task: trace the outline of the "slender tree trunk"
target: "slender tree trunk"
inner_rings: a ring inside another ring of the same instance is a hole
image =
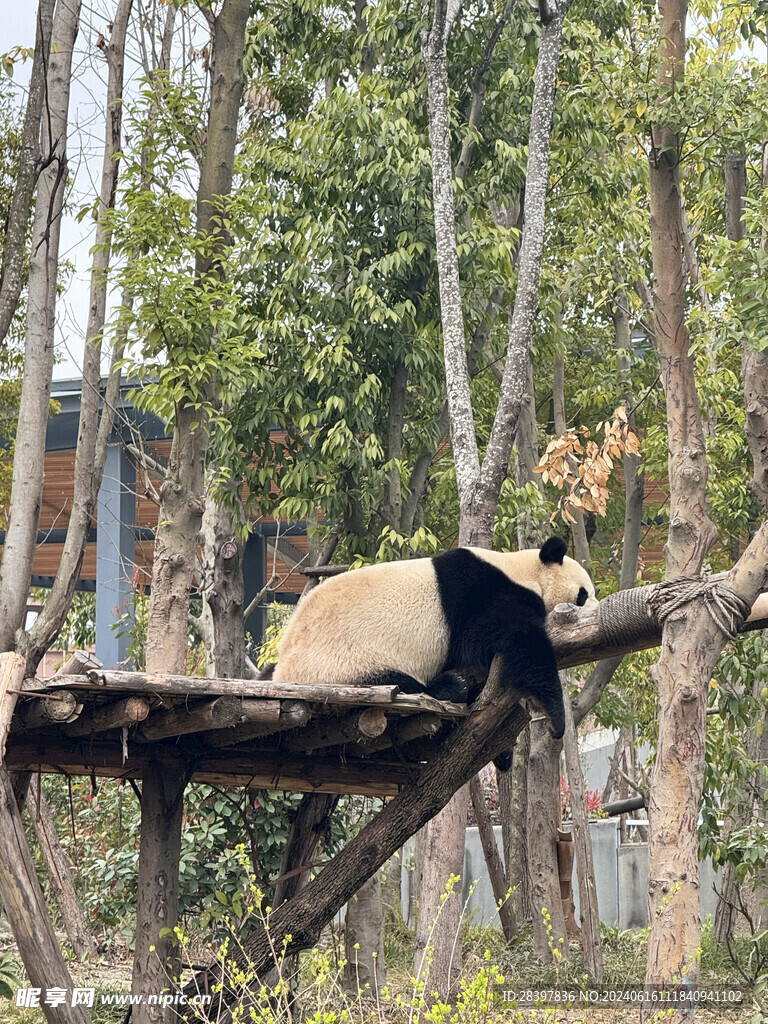
[[[22,135],[21,152],[3,245],[2,272],[0,276],[0,344],[5,340],[17,308],[22,285],[28,223],[34,190],[44,157],[40,147],[41,121],[46,91],[46,70],[50,55],[50,44],[55,0],[40,0],[37,11],[35,50],[30,80]]]
[[[561,673],[561,680],[563,684],[566,725],[563,740],[563,745],[570,790],[580,902],[581,934],[580,939],[583,951],[585,968],[594,981],[601,982],[603,974],[603,960],[600,933],[600,923],[585,783],[580,763],[578,741],[565,673]]]
[[[120,0],[114,18],[110,40],[106,52],[109,70],[106,109],[106,131],[90,287],[90,303],[83,362],[79,426],[74,471],[74,490],[66,537],[56,577],[43,609],[20,648],[27,657],[27,671],[31,676],[63,626],[79,576],[105,465],[108,443],[112,432],[120,380],[120,365],[124,348],[124,338],[115,342],[106,392],[100,418],[102,338],[105,322],[111,235],[110,211],[114,208],[118,179],[123,105],[122,99],[126,36],[133,0]]]
[[[528,873],[526,868],[527,856],[528,805],[527,778],[529,772],[530,730],[526,727],[518,738],[514,750],[512,770],[498,775],[500,813],[502,817],[502,833],[507,884],[513,891],[510,900],[514,916],[519,928],[523,928],[531,918],[531,908]]]
[[[470,782],[470,795],[486,864],[503,933],[506,940],[511,942],[519,929],[514,916],[513,908],[508,898],[508,887],[506,874],[496,841],[489,811],[485,801],[479,776],[475,776]]]
[[[205,507],[205,462],[209,439],[208,416],[211,408],[184,400],[177,405],[169,469],[160,493],[159,527],[156,534],[146,648],[148,671],[185,673],[190,592],[195,580],[197,539]],[[152,764],[144,776],[142,791],[142,820],[136,942],[132,989],[135,994],[159,992],[168,986],[166,962],[171,956],[171,942],[158,934],[162,928],[174,928],[178,914],[178,863],[183,795],[187,777],[185,769],[165,773],[159,764]],[[231,192],[238,117],[243,84],[242,63],[249,6],[247,0],[225,0],[213,23],[211,94],[205,152],[197,196],[197,235],[208,243],[200,249],[195,269],[198,280],[225,273],[222,261],[229,237],[219,204]],[[135,1024],[169,1024],[171,1009],[144,1005],[134,1008]],[[211,343],[211,326],[201,325],[209,334],[199,340],[203,348]]]
[[[450,145],[450,114],[448,96],[447,41],[460,5],[449,6],[446,0],[436,0],[431,30],[424,35],[422,52],[427,76],[434,219],[450,428],[461,515],[459,545],[492,546],[495,513],[502,484],[506,475],[528,376],[528,355],[538,294],[542,252],[551,127],[562,25],[571,0],[562,0],[543,24],[532,104],[522,239],[517,288],[499,404],[482,466],[474,427],[460,286]],[[463,867],[463,838],[469,795],[464,788],[429,826],[428,844],[436,856],[426,858],[422,910],[429,920],[436,919],[437,903],[448,873],[461,874]],[[442,994],[450,993],[460,963],[459,900],[445,902],[435,927],[440,955],[434,958],[428,991],[435,987],[432,979],[439,979]],[[417,958],[427,942],[421,924],[417,942]]]
[[[54,354],[55,312],[61,216],[67,177],[66,143],[73,48],[77,34],[81,0],[57,5],[53,24],[46,93],[48,106],[43,122],[41,151],[51,160],[39,179],[32,235],[27,304],[27,321],[21,401],[16,432],[9,520],[0,567],[0,652],[14,649],[17,631],[23,628],[41,505],[47,419],[50,412],[50,396]]]
[[[92,933],[88,926],[74,886],[72,875],[73,871],[72,865],[57,836],[51,807],[40,787],[40,778],[36,775],[31,778],[27,802],[30,818],[33,824],[50,883],[55,893],[64,926],[77,960],[95,959],[99,953]]]
[[[692,980],[697,976],[700,939],[700,891],[697,849],[699,812],[703,780],[706,693],[709,677],[727,636],[714,628],[702,601],[696,601],[665,619],[660,660],[651,672],[659,697],[659,736],[649,802],[649,913],[650,929],[646,980],[648,984],[671,984],[675,978]],[[706,513],[707,466],[702,422],[686,325],[679,176],[679,141],[672,127],[656,127],[650,159],[651,222],[654,280],[654,317],[656,341],[666,398],[669,451],[670,526],[665,550],[667,579],[698,573],[717,534]],[[672,92],[683,82],[687,0],[660,0],[660,83]],[[676,1011],[673,1019],[683,1019],[682,1013]]]
[[[565,353],[563,348],[558,347],[554,357],[553,378],[554,432],[556,436],[563,436],[567,431],[567,421],[565,403]],[[587,571],[591,571],[591,559],[584,521],[584,517],[581,511],[573,508],[572,513],[574,521],[571,528],[574,545],[574,555],[576,559]],[[571,457],[570,461],[573,466],[575,460]]]
[[[462,946],[460,933],[463,908],[462,885],[466,826],[469,798],[469,787],[465,784],[429,823],[424,831],[424,852],[419,897],[419,911],[414,958],[414,974],[425,981],[425,995],[429,998],[435,991],[443,998],[450,998],[457,989],[462,967]]]
[[[531,720],[527,800],[528,808],[526,835],[527,842],[526,861],[533,928],[534,951],[541,957],[550,960],[555,948],[566,959],[569,954],[566,938],[566,928],[560,892],[556,847],[558,825],[560,821],[560,774],[559,770],[561,743],[552,739],[547,721],[540,715]]]
[[[358,891],[347,904],[345,927],[345,954],[347,962],[343,976],[344,989],[355,994],[360,992],[368,996],[375,996],[386,984],[386,970],[384,958],[384,922],[380,872],[376,872]]]

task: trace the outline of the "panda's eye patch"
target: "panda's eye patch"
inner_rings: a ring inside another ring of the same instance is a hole
[[[577,598],[575,602],[577,606],[584,606],[588,598],[588,593],[585,587],[580,587]]]

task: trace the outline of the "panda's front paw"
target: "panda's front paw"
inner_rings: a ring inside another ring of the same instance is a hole
[[[426,692],[437,700],[458,703],[467,703],[468,694],[466,681],[455,672],[443,672],[428,684]]]

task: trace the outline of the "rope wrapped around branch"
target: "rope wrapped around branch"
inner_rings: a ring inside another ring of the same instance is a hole
[[[647,603],[650,610],[662,625],[670,615],[692,601],[704,599],[707,611],[715,625],[731,640],[735,638],[742,624],[750,614],[752,606],[723,581],[717,581],[707,577],[697,577],[681,577],[657,586],[648,597]]]

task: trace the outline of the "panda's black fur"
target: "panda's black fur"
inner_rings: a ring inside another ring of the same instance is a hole
[[[545,629],[546,609],[543,600],[531,590],[513,582],[494,566],[477,558],[469,550],[458,548],[434,557],[442,607],[450,632],[450,647],[444,670],[474,673],[486,677],[494,657],[500,655],[500,680],[524,696],[534,697],[543,707],[551,721],[553,735],[560,739],[565,727],[562,690],[553,649]],[[460,693],[441,699],[461,699]],[[433,683],[427,689],[434,697]]]

